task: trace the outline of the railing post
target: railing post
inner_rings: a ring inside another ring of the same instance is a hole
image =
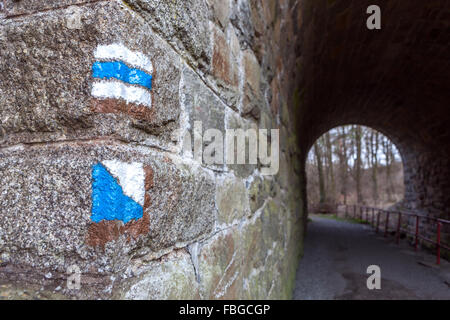
[[[398,219],[397,232],[397,236],[396,243],[399,244],[400,237],[401,225],[401,217],[402,215],[399,211],[398,214]]]
[[[385,224],[385,228],[384,237],[387,237],[388,230],[389,218],[390,212],[388,211],[385,213],[387,214]]]
[[[415,240],[415,251],[419,250],[418,249],[418,243],[419,227],[419,217],[420,216],[416,215],[416,223]]]
[[[380,215],[380,210],[377,210],[377,220],[376,229],[376,233],[380,232],[379,231]]]
[[[360,220],[371,224],[371,226],[376,228],[376,233],[379,234],[381,217],[382,213],[386,214],[384,230],[384,237],[387,238],[389,231],[389,219],[391,213],[398,214],[398,218],[396,230],[396,244],[400,243],[402,228],[402,219],[403,213],[400,211],[391,211],[378,208],[355,204],[353,207],[353,219],[359,218]],[[410,218],[415,217],[415,251],[418,251],[420,226],[420,218],[437,221],[436,243],[436,264],[440,266],[440,261],[441,247],[447,248],[445,244],[441,246],[441,234],[443,223],[450,223],[450,221],[446,220],[427,217],[412,213],[406,212],[408,226],[407,227],[406,233],[410,233]],[[351,216],[351,209],[349,210],[350,205],[345,204],[345,218]],[[359,207],[359,215],[356,213]],[[429,241],[428,239],[424,238],[425,240]]]
[[[437,244],[436,242],[437,248],[437,258],[436,262],[438,266],[440,263],[440,245],[441,227],[442,223],[438,221],[437,226]]]

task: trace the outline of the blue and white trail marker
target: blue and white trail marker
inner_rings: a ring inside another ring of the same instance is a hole
[[[92,209],[91,220],[94,222],[120,220],[125,224],[132,220],[137,220],[143,217],[143,211],[145,195],[145,174],[143,164],[139,163],[126,163],[114,160],[97,163],[92,168]]]
[[[93,84],[91,93],[95,98],[102,99],[121,99],[127,102],[145,106],[150,108],[152,105],[152,99],[150,90],[152,89],[153,65],[149,58],[141,52],[132,51],[121,44],[112,44],[108,45],[99,45],[94,54],[96,60],[93,64],[92,69],[92,74],[93,78],[97,79]]]

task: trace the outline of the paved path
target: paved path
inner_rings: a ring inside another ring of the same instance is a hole
[[[297,272],[296,287],[294,294],[294,299],[450,299],[450,268],[448,263],[444,262],[440,268],[433,264],[434,256],[422,252],[416,254],[413,249],[404,241],[398,246],[392,240],[387,240],[380,235],[376,235],[371,227],[358,224],[313,216],[312,221],[308,223],[308,231],[305,242],[305,251]],[[366,272],[368,265],[378,265],[381,269],[381,290],[367,290],[366,281],[369,276]]]

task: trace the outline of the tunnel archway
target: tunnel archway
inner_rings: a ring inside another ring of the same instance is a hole
[[[351,124],[330,129],[316,140],[309,150],[306,163],[307,193],[308,213],[336,213],[340,206],[351,205],[365,205],[382,208],[394,207],[401,209],[404,196],[404,179],[402,155],[391,139],[380,132],[369,127]]]
[[[424,214],[445,218],[449,218],[450,194],[450,136],[448,104],[450,98],[449,45],[448,23],[445,18],[450,4],[445,1],[411,1],[405,2],[377,1],[382,11],[382,30],[370,31],[365,26],[366,18],[365,11],[372,1],[304,1],[301,8],[303,32],[300,39],[298,64],[304,69],[305,77],[299,81],[299,93],[302,98],[298,113],[298,130],[303,163],[308,151],[316,139],[332,128],[349,123],[356,123],[373,128],[388,136],[397,146],[403,158],[405,179],[405,207]]]

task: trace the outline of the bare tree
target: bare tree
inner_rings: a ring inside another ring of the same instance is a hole
[[[378,185],[378,161],[379,139],[379,135],[377,131],[368,128],[366,132],[366,152],[369,166],[371,171],[372,191],[372,198],[376,206],[379,200]]]
[[[340,172],[341,184],[340,192],[343,197],[344,204],[347,204],[348,182],[348,154],[347,147],[348,149],[347,142],[348,137],[347,134],[347,130],[345,126],[343,126],[337,129],[339,134],[337,138],[338,147],[337,149],[337,153],[339,160],[339,166]]]
[[[336,189],[334,173],[333,164],[333,158],[332,160],[333,154],[332,145],[330,136],[330,132],[327,132],[324,137],[325,139],[325,151],[327,164],[326,168],[327,174],[327,179],[328,191],[329,199],[332,203],[336,202]]]
[[[354,125],[332,129],[317,140],[308,156],[307,168],[308,180],[308,197],[311,204],[321,204],[342,202],[346,204],[351,203],[371,203],[377,206],[391,205],[393,201],[403,195],[403,179],[402,164],[396,160],[397,150],[390,140],[380,133],[370,128]]]
[[[393,194],[395,193],[395,189],[392,180],[392,175],[391,173],[392,169],[392,165],[395,160],[395,156],[393,152],[392,142],[388,139],[385,137],[383,137],[382,142],[382,147],[385,158],[386,164],[386,192],[389,203],[393,201]]]
[[[362,174],[362,158],[361,160],[362,154],[362,130],[361,126],[357,125],[354,128],[355,152],[356,150],[355,169],[355,178],[357,198],[357,203],[363,203],[363,198],[361,182]]]
[[[325,203],[326,195],[325,190],[324,175],[323,170],[321,148],[320,143],[320,139],[318,139],[314,145],[314,150],[316,158],[317,164],[319,183],[319,192],[320,196],[319,197],[319,201],[321,204]]]

